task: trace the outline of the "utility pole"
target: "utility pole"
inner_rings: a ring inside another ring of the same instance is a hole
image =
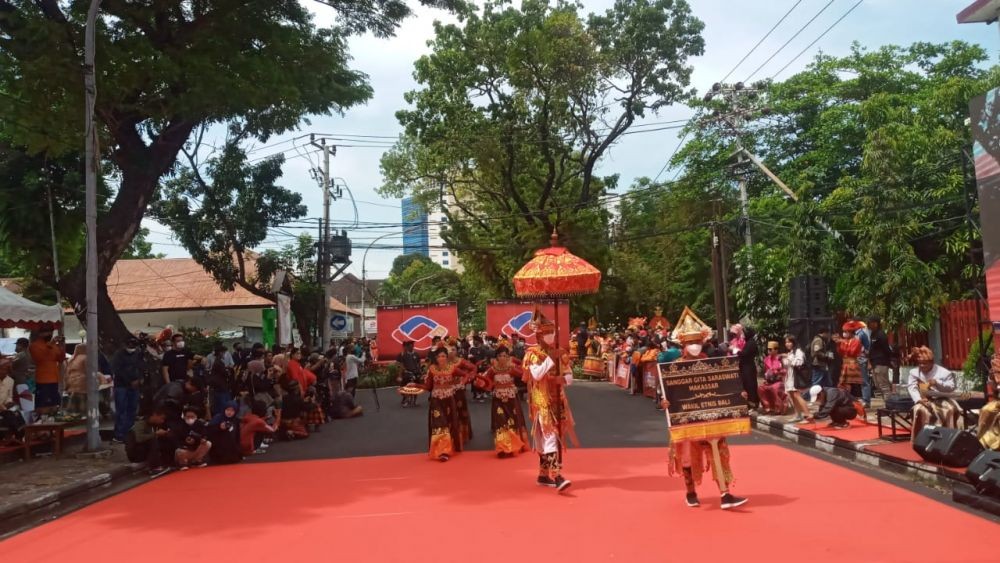
[[[329,258],[330,242],[330,217],[331,193],[330,156],[336,154],[336,145],[327,145],[325,138],[320,139],[318,144],[315,139],[315,134],[310,134],[311,144],[322,150],[324,163],[322,173],[323,207],[324,205],[322,232],[321,240],[319,246],[319,255],[318,268],[321,272],[321,282],[324,289],[324,296],[321,335],[323,349],[329,345],[331,328],[330,323],[331,314],[330,307],[330,262]]]
[[[722,277],[721,259],[719,230],[717,221],[713,221],[711,225],[712,246],[711,249],[711,268],[713,284],[713,291],[717,334],[724,336],[727,324],[727,315],[724,308],[724,291]]]
[[[85,186],[86,212],[85,216],[86,230],[86,312],[87,344],[90,348],[87,354],[87,421],[86,448],[90,453],[102,449],[99,429],[100,419],[97,374],[99,370],[99,361],[98,288],[97,229],[97,202],[96,193],[98,160],[97,133],[94,117],[96,98],[95,54],[95,34],[96,22],[101,0],[91,0],[87,16],[85,31],[84,71],[85,93]]]
[[[54,224],[54,216],[51,186],[47,185],[47,191],[48,209],[50,225],[50,231],[52,250],[53,271],[56,288],[56,302],[59,307],[60,321],[60,327],[58,332],[61,336],[65,336],[65,315],[62,300],[61,293],[58,287],[60,280],[60,270],[58,258],[58,249],[56,239]]]

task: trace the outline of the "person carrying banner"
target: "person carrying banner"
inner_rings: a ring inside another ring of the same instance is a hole
[[[489,369],[481,376],[484,381],[484,388],[492,391],[491,420],[491,429],[498,458],[512,457],[527,450],[528,438],[525,421],[518,396],[518,391],[514,379],[520,375],[520,369],[512,361],[509,351],[504,346],[496,349],[496,358],[492,360]]]
[[[729,485],[735,480],[730,463],[730,452],[725,438],[717,438],[719,457],[718,463],[713,463],[713,451],[710,444],[701,440],[674,441],[671,445],[669,455],[669,475],[683,474],[686,491],[686,504],[690,507],[700,506],[696,488],[701,482],[704,471],[710,466],[721,495],[721,508],[725,510],[735,508],[746,503],[748,499],[732,495],[729,491]],[[701,350],[704,342],[711,337],[711,329],[686,307],[676,325],[673,337],[681,343],[683,352],[678,362],[689,361],[708,358]],[[669,409],[670,403],[665,397],[661,404],[664,409]]]
[[[573,419],[563,387],[573,382],[571,359],[565,351],[557,348],[555,342],[556,325],[542,314],[536,306],[530,325],[538,338],[538,344],[529,348],[523,361],[524,377],[527,383],[532,426],[531,435],[534,446],[539,455],[539,475],[536,482],[542,486],[553,487],[562,493],[572,482],[561,475],[565,441],[567,437],[577,446],[577,442],[573,429]]]

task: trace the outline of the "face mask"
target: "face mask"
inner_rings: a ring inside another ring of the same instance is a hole
[[[188,425],[192,425],[198,420],[195,418],[185,418],[185,423]]]
[[[177,343],[176,341],[175,348],[178,349],[183,349],[185,346],[185,342],[183,341],[178,341]]]
[[[136,350],[136,348],[132,347],[127,347],[126,350],[129,354],[134,353]]]
[[[697,356],[701,354],[702,350],[702,344],[689,344],[685,346],[686,353],[690,356]]]

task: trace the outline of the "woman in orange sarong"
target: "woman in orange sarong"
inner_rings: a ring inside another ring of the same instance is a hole
[[[515,380],[521,377],[521,370],[512,362],[508,349],[501,347],[496,350],[496,359],[491,362],[491,366],[484,374],[486,388],[492,391],[491,420],[491,429],[494,440],[495,450],[500,458],[512,457],[527,450],[528,438],[525,420],[521,407]]]
[[[456,365],[448,362],[447,351],[442,347],[431,352],[428,373],[423,384],[410,383],[409,386],[419,386],[430,392],[428,421],[429,439],[429,456],[442,462],[447,461],[456,453],[462,451],[464,443],[459,417],[459,410],[456,404],[455,395],[457,377],[456,372]]]

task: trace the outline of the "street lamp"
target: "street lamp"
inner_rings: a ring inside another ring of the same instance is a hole
[[[383,238],[398,234],[394,232],[390,232],[382,235],[374,239],[367,247],[363,255],[362,266],[362,313],[361,317],[362,327],[362,336],[363,338],[367,337],[366,322],[366,294],[368,290],[366,280],[366,261],[368,252],[374,244]]]
[[[412,283],[408,290],[406,301],[408,305],[411,301],[411,294],[413,289],[417,284],[421,282],[432,278],[444,272],[442,271],[435,272],[422,278],[418,279]]]

